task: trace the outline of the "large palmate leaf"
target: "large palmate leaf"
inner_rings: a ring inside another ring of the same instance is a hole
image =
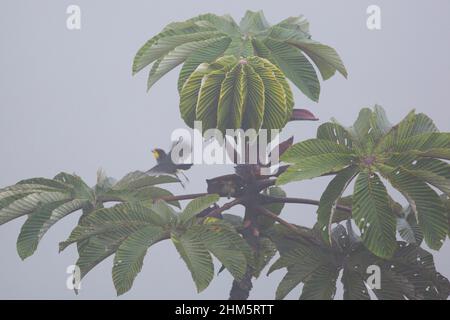
[[[290,118],[293,108],[293,100],[290,88],[285,78],[275,65],[265,59],[257,57],[251,57],[240,60],[232,56],[225,56],[210,64],[203,64],[190,75],[181,89],[180,98],[180,108],[181,114],[186,124],[193,127],[195,121],[201,121],[203,129],[217,128],[225,133],[226,129],[251,128],[258,130],[262,127],[268,129],[281,129]]]
[[[392,258],[388,259],[381,259],[374,255],[361,244],[358,239],[352,238],[345,228],[341,224],[332,231],[332,245],[309,242],[305,242],[283,227],[277,225],[272,231],[271,236],[280,252],[280,257],[272,266],[269,273],[286,267],[287,272],[279,284],[276,295],[276,299],[282,299],[300,284],[304,284],[300,299],[333,299],[336,288],[336,282],[340,274],[344,290],[343,299],[348,300],[367,300],[371,299],[370,290],[379,299],[400,300],[409,299],[439,299],[446,300],[450,294],[450,282],[436,271],[431,254],[416,245],[409,245],[403,242],[398,242],[397,248]],[[380,271],[380,287],[376,287],[369,278],[373,273],[369,267],[378,267]],[[288,241],[289,246],[285,247]]]
[[[65,173],[60,173],[52,179],[38,178],[24,180],[14,185],[0,190],[0,225],[16,218],[27,215],[27,219],[23,225],[17,241],[17,250],[20,257],[24,259],[32,255],[35,251],[40,241],[47,231],[56,223],[68,215],[81,210],[85,213],[103,207],[104,203],[111,201],[118,202],[132,202],[155,199],[172,194],[168,191],[155,186],[159,184],[177,182],[175,178],[163,176],[157,177],[150,177],[141,172],[137,171],[129,174],[119,181],[109,178],[100,170],[98,174],[97,184],[91,188],[78,176]],[[173,205],[179,205],[176,201]]]
[[[203,14],[183,22],[172,23],[167,26],[159,33],[146,42],[138,51],[133,62],[133,75],[151,64],[148,80],[148,89],[164,75],[179,65],[183,63],[178,82],[178,89],[180,93],[188,80],[201,64],[205,63],[209,64],[224,56],[231,55],[238,59],[256,56],[266,59],[278,67],[285,76],[289,79],[308,97],[314,101],[318,101],[320,92],[320,83],[314,65],[318,68],[324,80],[329,79],[337,71],[346,77],[347,72],[340,57],[334,49],[311,39],[309,32],[309,22],[302,16],[288,18],[272,26],[267,21],[262,11],[254,12],[248,10],[239,25],[229,16],[219,16],[212,14]],[[232,92],[248,90],[240,85],[240,81],[233,81],[230,74],[228,83],[233,83],[233,87],[224,88],[225,96],[227,92],[239,100],[239,95]],[[252,103],[251,109],[259,107],[254,102],[240,101],[246,105]],[[228,105],[231,101],[229,97],[225,100]],[[233,117],[232,124],[236,121]]]
[[[209,195],[192,200],[180,214],[179,219],[181,223],[186,223],[186,222],[194,217],[200,212],[208,208],[219,200],[219,196],[216,194],[213,194]]]
[[[294,145],[282,155],[281,160],[292,164],[285,173],[281,175],[277,182],[279,184],[284,184],[292,181],[310,179],[331,172],[336,172],[352,164],[356,155],[346,146],[337,144],[326,140],[318,139],[312,139]]]
[[[405,197],[413,214],[408,218],[410,222],[400,219],[402,235],[411,238],[423,237],[430,248],[438,250],[444,242],[448,233],[448,215],[436,189],[448,195],[450,184],[450,165],[444,161],[449,159],[450,151],[450,134],[440,132],[426,115],[412,112],[397,125],[391,125],[383,109],[378,105],[373,109],[363,108],[352,127],[345,127],[334,121],[319,126],[316,139],[312,139],[293,145],[280,159],[292,165],[278,178],[277,184],[317,177],[324,175],[336,175],[327,188],[320,201],[318,223],[327,241],[335,213],[335,206],[352,179],[357,177],[352,202],[353,217],[362,234],[364,244],[375,254],[384,258],[390,258],[396,250],[395,232],[396,219],[401,218],[390,206],[391,200],[381,179],[385,179]],[[411,226],[418,230],[413,231]]]
[[[365,244],[372,252],[381,257],[390,257],[394,253],[396,245],[395,238],[396,220],[389,205],[389,198],[385,187],[377,175],[365,172],[361,172],[356,180],[354,189],[353,198],[352,215],[361,232],[361,236]]]
[[[171,239],[176,248],[190,271],[198,291],[202,291],[208,286],[214,275],[214,267],[211,256],[213,254],[236,279],[242,278],[247,268],[247,264],[251,257],[250,248],[232,225],[227,222],[216,219],[197,218],[198,214],[208,208],[219,199],[217,195],[212,194],[192,200],[182,212],[178,213],[171,207],[163,201],[138,201],[119,204],[112,207],[95,210],[82,220],[72,232],[68,239],[60,244],[60,251],[73,243],[82,244],[76,265],[80,267],[82,278],[86,275],[91,269],[111,255],[115,255],[112,272],[114,285],[119,295],[130,290],[136,277],[143,267],[144,259],[150,247],[159,241]]]

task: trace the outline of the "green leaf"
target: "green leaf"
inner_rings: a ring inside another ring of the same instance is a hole
[[[330,243],[331,227],[334,220],[334,216],[336,209],[337,202],[341,198],[343,193],[347,187],[353,179],[357,174],[359,170],[357,166],[351,166],[339,172],[335,177],[328,185],[325,191],[321,196],[317,213],[318,213],[317,221],[323,236],[326,241]]]
[[[137,72],[153,62],[168,54],[173,50],[185,44],[210,39],[218,38],[223,36],[223,34],[219,32],[210,30],[203,28],[196,28],[194,32],[184,32],[176,31],[178,32],[170,31],[164,32],[156,36],[153,41],[149,41],[137,52],[133,65],[133,73]]]
[[[265,237],[261,237],[259,243],[258,249],[255,253],[255,261],[254,272],[253,274],[255,278],[258,278],[263,270],[269,263],[276,254],[277,253],[277,249],[274,243],[270,239]]]
[[[0,210],[6,208],[10,205],[16,201],[26,197],[27,196],[31,194],[35,193],[35,191],[27,191],[29,192],[21,191],[4,191],[0,193]]]
[[[93,202],[94,196],[92,188],[87,185],[79,176],[69,174],[62,172],[55,176],[54,179],[69,185],[73,194],[73,196],[77,198],[89,200]]]
[[[351,138],[352,142],[352,146],[356,153],[361,153],[366,154],[371,151],[373,146],[375,142],[373,135],[372,119],[374,118],[374,113],[371,109],[367,108],[360,109],[360,111],[357,119],[351,127],[344,129],[347,130]]]
[[[201,48],[197,51],[191,54],[186,60],[180,72],[178,80],[178,90],[180,94],[185,83],[190,76],[197,68],[197,67],[203,63],[211,63],[222,55],[231,42],[231,39],[226,37],[216,39],[210,44]]]
[[[337,144],[345,146],[350,149],[353,147],[353,138],[348,130],[342,126],[337,123],[328,122],[324,124],[320,125],[317,131],[317,138],[323,140],[328,140]]]
[[[60,244],[60,251],[64,250],[70,244],[102,234],[106,234],[117,233],[126,236],[147,225],[159,225],[161,222],[161,218],[156,212],[140,203],[122,203],[109,208],[104,208],[95,211],[86,216],[83,220],[72,232],[68,239]]]
[[[118,248],[115,255],[112,273],[114,283],[118,296],[130,290],[137,275],[141,271],[146,253],[148,248],[160,240],[167,236],[165,231],[163,228],[155,226],[148,226],[134,232],[124,240]]]
[[[250,128],[260,129],[263,121],[265,105],[264,84],[260,76],[255,71],[252,67],[248,65],[244,65],[244,73],[246,77],[246,88],[247,88],[243,113],[242,120],[242,127],[245,131]]]
[[[336,280],[341,270],[343,271],[342,280],[344,288],[344,300],[370,300],[369,289],[365,284],[371,274],[368,270],[369,266],[379,266],[381,274],[381,287],[370,289],[379,299],[400,300],[447,299],[450,294],[450,282],[436,271],[431,254],[420,247],[402,242],[396,242],[396,249],[394,255],[388,259],[379,258],[370,252],[361,242],[354,238],[343,226],[339,224],[332,232],[334,239],[339,239],[339,246],[335,241],[332,246],[319,242],[305,242],[301,237],[293,237],[293,233],[286,233],[284,227],[273,228],[270,238],[275,242],[280,253],[280,258],[271,267],[268,273],[286,267],[288,271],[277,288],[277,299],[282,299],[300,283],[304,283],[301,299],[332,299],[336,288]]]
[[[71,197],[70,194],[59,192],[41,192],[29,194],[24,197],[20,197],[6,206],[0,210],[0,225],[24,215],[29,214],[36,210],[39,206],[54,202],[65,200],[70,200]],[[7,199],[11,200],[12,198]]]
[[[284,190],[279,187],[271,187],[267,189],[265,189],[263,194],[273,197],[282,198],[286,197],[286,194]],[[271,227],[276,222],[272,219],[268,217],[264,216],[258,216],[258,224],[261,230],[267,229]],[[270,203],[272,204],[267,204],[263,205],[263,207],[275,214],[278,215],[281,213],[284,207],[284,203]]]
[[[286,123],[287,115],[287,106],[286,93],[283,85],[278,80],[274,72],[277,68],[267,60],[255,57],[252,57],[247,60],[250,62],[251,66],[260,77],[264,85],[265,94],[264,103],[265,103],[264,110],[264,117],[262,127],[266,129],[282,129]]]
[[[364,278],[359,273],[344,267],[343,274],[341,280],[343,285],[344,293],[344,300],[370,300],[370,296],[366,287]]]
[[[317,139],[311,139],[294,145],[290,148],[282,155],[281,160],[290,163],[294,164],[277,179],[277,184],[283,184],[288,182],[314,178],[322,175],[328,173],[336,172],[352,164],[354,156],[350,149],[344,146],[327,140]]]
[[[379,141],[380,138],[385,135],[391,130],[392,126],[388,119],[384,109],[380,106],[375,104],[374,109],[370,121],[373,132],[371,133],[374,141]]]
[[[324,265],[315,270],[305,281],[302,293],[300,297],[301,300],[333,300],[336,290],[336,283],[339,273],[337,268],[328,265]]]
[[[440,249],[447,235],[448,222],[448,218],[441,200],[434,190],[425,183],[419,179],[402,169],[395,169],[384,166],[379,168],[394,187],[405,196],[416,216],[418,223],[422,230],[426,242],[429,247],[436,250]]]
[[[240,33],[239,27],[236,23],[231,16],[227,15],[220,16],[210,13],[202,14],[198,16],[188,20],[188,21],[195,22],[200,25],[206,22],[205,26],[212,26],[218,30],[226,34],[233,35],[239,35]]]
[[[164,175],[156,176],[150,176],[141,171],[134,171],[126,175],[113,186],[113,189],[118,190],[125,189],[129,189],[136,190],[142,188],[156,185],[160,184],[173,183],[178,183],[179,181],[175,178],[171,176]]]
[[[302,35],[306,38],[310,38],[309,31],[309,23],[307,19],[302,15],[299,16],[291,17],[286,18],[276,25],[278,27],[295,30],[297,32],[298,36]]]
[[[229,37],[221,37],[217,38],[213,38],[199,41],[185,43],[179,46],[178,46],[156,61],[151,70],[149,74],[147,85],[148,90],[162,77],[177,66],[182,63],[189,57],[195,53],[201,48],[207,47],[213,45],[221,41],[229,41]]]
[[[287,273],[278,286],[276,294],[276,299],[282,299],[298,285],[302,282],[306,281],[310,276],[323,267],[326,267],[330,262],[329,257],[327,253],[314,246],[307,246],[299,242],[294,242],[292,249],[288,249],[286,252],[280,251],[280,257],[269,269],[268,274],[278,269],[286,267],[288,271]]]
[[[80,276],[82,280],[92,269],[114,253],[118,248],[122,241],[126,239],[126,235],[122,235],[119,233],[106,233],[97,236],[91,237],[85,241],[83,245],[81,250],[79,250],[79,257],[76,262],[76,264],[80,269]]]
[[[29,187],[34,188],[41,189],[45,189],[45,191],[58,190],[65,189],[69,189],[69,188],[68,184],[56,180],[44,178],[30,178],[32,179],[27,179],[19,181],[16,185],[6,188],[8,189],[15,190],[15,188]]]
[[[201,84],[200,90],[198,94],[198,101],[196,107],[196,120],[201,121],[203,130],[204,131],[211,128],[215,128],[217,125],[217,107],[219,99],[222,81],[224,80],[225,76],[225,70],[219,70],[217,71],[213,71],[209,73],[202,79]]]
[[[450,194],[450,165],[443,161],[436,159],[427,158],[423,159],[415,160],[413,162],[403,167],[409,174],[413,175],[439,189],[445,193]]]
[[[223,265],[232,275],[238,281],[243,278],[247,270],[247,261],[251,255],[251,249],[245,240],[237,233],[233,227],[221,221],[214,221],[200,226],[197,228],[193,228],[191,232],[196,232],[207,250],[211,252]]]
[[[211,257],[204,244],[200,241],[196,235],[191,232],[186,232],[180,236],[172,234],[171,238],[177,250],[189,269],[195,284],[199,293],[207,288],[214,276],[214,268]]]
[[[450,160],[450,133],[426,133],[424,134],[416,135],[405,139],[399,142],[395,147],[390,150],[391,152],[393,151],[397,153],[405,153],[409,152],[410,154],[419,156],[424,157],[431,157],[443,159]]]
[[[281,160],[288,163],[298,164],[299,162],[303,162],[306,158],[324,155],[326,156],[336,154],[350,155],[352,154],[351,150],[343,145],[336,144],[330,141],[319,139],[310,139],[293,145],[282,155]]]
[[[157,200],[158,199],[169,196],[174,196],[171,192],[161,188],[152,186],[144,187],[135,190],[129,189],[124,189],[118,190],[112,189],[107,192],[100,197],[101,200],[109,201],[130,202],[136,202]],[[179,208],[179,201],[171,201],[169,203]]]
[[[254,44],[258,51],[259,55],[269,60],[276,65],[282,70],[286,77],[290,79],[307,97],[314,101],[318,101],[320,93],[320,83],[314,68],[307,58],[302,53],[299,49],[295,48],[284,42],[278,41],[269,37],[263,42],[258,42],[258,40],[254,40]]]
[[[185,122],[189,127],[193,127],[196,119],[196,109],[201,85],[204,77],[207,73],[208,69],[207,65],[201,64],[189,77],[184,84],[181,90],[180,95],[180,112],[182,117]]]
[[[269,24],[265,18],[263,12],[261,11],[254,12],[249,10],[247,10],[244,17],[242,19],[240,23],[240,28],[243,33],[257,33],[263,31],[268,28],[269,28]]]
[[[438,132],[438,131],[432,120],[423,114],[415,114],[414,109],[398,124],[392,127],[388,132],[381,140],[378,144],[377,148],[377,152],[390,151],[395,151],[400,143],[405,144],[404,141],[412,138],[417,139],[416,136],[426,134],[434,133]],[[410,147],[414,147],[415,144],[407,143]]]
[[[408,206],[404,213],[405,217],[399,218],[397,220],[397,229],[400,235],[406,242],[421,245],[423,238],[423,234],[417,222],[415,214],[412,210],[411,206]]]
[[[47,231],[57,222],[69,214],[82,209],[87,204],[86,200],[75,199],[70,201],[65,200],[53,202],[41,206],[31,214],[22,226],[21,231],[17,240],[17,251],[22,260],[32,255],[37,248],[39,242]]]
[[[353,198],[352,214],[359,229],[364,243],[368,249],[378,256],[384,258],[391,258],[396,248],[396,241],[395,237],[396,229],[396,220],[392,213],[389,203],[389,198],[385,187],[376,173],[360,172],[355,183]]]
[[[151,209],[157,214],[159,220],[156,224],[161,226],[168,225],[177,220],[177,214],[165,201],[159,200],[151,205]]]
[[[303,16],[295,17],[290,17],[273,26],[267,22],[262,11],[254,12],[248,10],[238,26],[230,16],[219,16],[212,14],[203,14],[182,22],[171,23],[158,34],[146,42],[138,51],[133,62],[133,75],[153,63],[148,80],[148,88],[176,66],[184,62],[178,81],[178,90],[181,94],[189,78],[201,64],[210,63],[225,56],[232,56],[237,59],[255,56],[268,59],[281,68],[284,74],[303,92],[314,101],[318,101],[320,90],[320,84],[314,67],[305,54],[315,63],[325,80],[332,76],[337,70],[346,76],[346,70],[340,58],[334,49],[311,39],[309,32],[309,23]],[[279,129],[286,124],[275,118],[266,123],[267,128],[271,129],[272,125]],[[182,117],[189,125],[196,117],[186,116],[192,112],[184,112]],[[194,90],[198,86],[190,87],[190,93]],[[183,105],[182,110],[191,109]]]
[[[231,129],[240,128],[243,115],[245,99],[245,92],[247,91],[245,79],[246,77],[243,69],[243,64],[238,64],[225,75],[225,78],[222,84],[217,109],[217,128],[223,132],[227,129]]]
[[[132,70],[134,74],[138,72],[150,64],[153,60],[152,61],[152,56],[150,56],[150,50],[152,46],[156,43],[158,39],[168,36],[175,35],[177,32],[173,30],[166,30],[168,31],[164,31],[153,37],[144,44],[139,50],[134,58]]]
[[[291,266],[277,287],[275,299],[279,300],[283,299],[305,279],[308,275],[310,271],[301,267]]]
[[[220,198],[219,195],[215,194],[210,194],[205,196],[201,197],[195,199],[190,202],[179,216],[179,220],[182,224],[187,222],[191,219],[193,218],[202,211],[208,208],[213,204],[217,202]]]
[[[347,71],[340,57],[335,50],[331,47],[309,39],[293,39],[286,42],[300,49],[310,57],[314,62],[318,68],[321,73],[323,79],[326,80],[333,76],[335,74],[336,70],[342,74],[347,79]]]
[[[192,128],[195,120],[202,121],[203,129],[218,128],[224,133],[226,129],[251,128],[258,130],[262,127],[269,129],[280,129],[284,126],[292,112],[293,104],[293,97],[289,85],[281,71],[274,65],[267,60],[257,57],[250,57],[238,61],[234,56],[225,56],[208,65],[202,64],[190,76],[186,81],[181,90],[180,103],[180,109],[183,119]]]

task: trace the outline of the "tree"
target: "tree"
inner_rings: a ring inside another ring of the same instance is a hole
[[[73,244],[77,245],[79,257],[76,263],[83,277],[106,258],[114,254],[113,279],[118,295],[130,290],[149,248],[160,241],[171,241],[185,263],[199,292],[205,289],[214,277],[213,255],[234,278],[229,299],[247,299],[253,282],[270,263],[269,273],[287,269],[274,297],[281,299],[303,282],[300,299],[333,299],[338,278],[342,281],[345,299],[371,299],[371,293],[380,299],[447,299],[450,294],[450,282],[435,269],[432,254],[422,247],[423,240],[432,250],[439,250],[449,234],[450,226],[450,133],[441,133],[426,115],[412,112],[396,125],[390,124],[382,107],[362,109],[354,125],[348,128],[333,120],[318,127],[317,138],[293,144],[293,137],[277,145],[283,164],[277,173],[265,176],[262,171],[267,165],[247,161],[236,165],[234,173],[207,180],[207,193],[174,195],[160,186],[179,180],[165,175],[154,177],[135,170],[117,182],[99,170],[96,186],[90,188],[76,175],[61,173],[52,179],[40,178],[28,179],[0,190],[0,224],[27,215],[17,242],[18,254],[23,260],[33,254],[47,230],[65,216],[80,210],[84,212],[68,239],[60,243],[60,251]],[[149,88],[166,73],[182,63],[178,84],[181,116],[190,128],[194,121],[201,121],[204,129],[281,129],[291,120],[317,120],[309,110],[296,109],[288,80],[312,100],[318,101],[320,88],[316,67],[325,81],[337,72],[347,75],[344,65],[334,49],[311,39],[307,21],[303,16],[288,18],[271,27],[261,12],[248,11],[238,25],[231,17],[206,14],[181,22],[171,23],[145,44],[137,53],[133,65],[133,74],[152,64],[148,80]],[[334,176],[319,200],[288,197],[280,186],[295,181],[330,175]],[[290,223],[281,217],[286,202],[318,206],[316,226],[308,228]],[[387,182],[405,196],[408,206],[404,208],[388,193]],[[367,271],[372,265],[380,269],[380,287],[370,286],[370,275]],[[244,217],[225,213],[238,204],[246,208]],[[234,198],[221,206],[216,205],[220,198]],[[343,196],[353,180],[354,186],[351,195]],[[181,209],[180,201],[191,200]],[[108,202],[114,202],[113,206],[103,206]]]

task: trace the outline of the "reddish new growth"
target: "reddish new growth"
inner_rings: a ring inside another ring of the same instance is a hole
[[[374,156],[367,156],[362,159],[362,161],[364,165],[369,167],[376,161],[376,157]]]

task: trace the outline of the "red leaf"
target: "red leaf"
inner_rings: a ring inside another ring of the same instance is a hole
[[[307,121],[315,121],[320,120],[313,115],[309,110],[303,109],[294,109],[292,113],[290,121],[306,120]]]
[[[288,139],[280,143],[277,147],[279,148],[278,152],[280,157],[288,148],[292,146],[294,138],[293,136]]]

